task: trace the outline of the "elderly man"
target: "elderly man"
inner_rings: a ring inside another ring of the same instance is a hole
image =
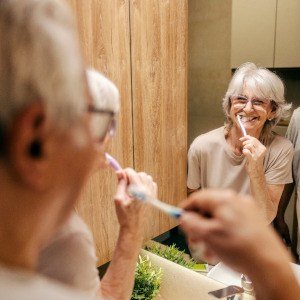
[[[1,142],[0,153],[0,288],[0,299],[94,299],[89,294],[69,285],[64,284],[41,275],[36,270],[41,250],[49,243],[69,218],[86,179],[99,160],[103,144],[113,118],[111,111],[102,111],[103,119],[97,128],[94,121],[99,111],[92,101],[87,85],[86,74],[72,18],[67,8],[58,0],[0,0],[0,138]],[[129,183],[142,184],[152,193],[157,188],[150,176],[129,169],[118,173],[119,182],[116,197],[117,212],[123,217],[120,226],[122,233],[118,251],[121,257],[125,248],[123,262],[119,266],[123,272],[123,276],[108,276],[99,298],[122,299],[129,299],[134,277],[134,268],[141,242],[141,233],[136,231],[135,223],[127,223],[132,210],[138,216],[134,222],[142,221],[143,212],[142,205],[129,197],[125,191]],[[111,289],[115,289],[115,294],[110,294]]]
[[[139,251],[141,247],[143,238],[141,225],[144,220],[146,206],[139,202],[124,201],[125,190],[126,186],[124,181],[119,183],[117,195],[115,197],[115,203],[120,226],[120,230],[116,248],[112,259],[101,281],[101,285],[96,266],[97,261],[93,239],[90,231],[78,215],[74,212],[67,222],[63,225],[55,236],[47,246],[41,251],[37,270],[48,277],[50,277],[87,292],[96,298],[97,294],[115,299],[130,299],[133,285],[136,262]],[[99,129],[103,128],[105,130],[102,135],[103,139],[96,139],[97,143],[100,148],[102,160],[97,164],[97,168],[106,167],[103,160],[103,154],[106,144],[113,135],[115,127],[115,123],[110,114],[102,115],[108,112],[115,114],[119,108],[119,96],[118,91],[114,84],[101,74],[94,70],[87,70],[87,77],[93,101],[89,109],[99,112],[92,115],[92,127],[96,135],[99,134]],[[156,194],[156,184],[152,182],[152,178],[144,173],[135,174],[132,169],[126,169],[125,171],[130,180],[134,180],[135,184],[140,183],[147,183],[154,188],[151,190]],[[122,177],[122,173],[118,172],[117,175]],[[107,124],[107,118],[112,121]],[[100,197],[99,202],[103,201]]]

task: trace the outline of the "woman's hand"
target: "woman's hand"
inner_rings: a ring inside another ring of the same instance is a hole
[[[239,139],[242,143],[243,147],[243,153],[246,157],[247,159],[246,166],[246,170],[249,176],[259,176],[262,174],[263,170],[263,164],[266,151],[266,147],[256,138],[249,135],[246,136]]]
[[[147,207],[145,204],[135,199],[129,195],[127,191],[128,185],[133,184],[138,186],[146,190],[149,195],[155,198],[157,197],[157,184],[153,180],[151,176],[143,172],[137,172],[130,168],[128,168],[121,171],[117,172],[119,182],[118,184],[117,191],[114,198],[116,207],[116,211],[121,230],[125,230],[130,233],[137,234],[141,232],[141,227],[144,220]]]

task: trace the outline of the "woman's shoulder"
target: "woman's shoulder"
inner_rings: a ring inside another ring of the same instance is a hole
[[[200,135],[194,140],[190,146],[189,150],[189,154],[190,156],[194,156],[203,155],[204,153],[209,154],[213,154],[211,153],[215,150],[219,150],[224,148],[226,143],[224,135],[224,127],[220,127],[220,128],[215,129],[208,132]]]
[[[273,140],[271,144],[270,143],[270,148],[283,149],[293,149],[293,145],[291,141],[285,137],[278,134],[274,133],[275,135]]]
[[[221,138],[222,136],[224,140],[224,127],[219,127],[208,132],[201,134],[197,137],[196,137],[192,143],[193,146],[202,145],[206,145],[213,144],[217,142],[219,143],[222,139]]]
[[[90,240],[92,241],[93,239],[91,232],[87,225],[82,219],[76,212],[73,212],[70,216],[69,218],[61,227],[58,231],[54,239],[54,241],[56,241],[76,236],[77,238],[81,236],[85,239]]]

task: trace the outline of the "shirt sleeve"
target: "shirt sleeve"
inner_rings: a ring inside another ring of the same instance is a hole
[[[299,135],[300,127],[300,108],[296,108],[298,109],[295,109],[292,116],[286,133],[286,137],[291,141],[294,147],[293,166],[293,176],[295,183],[298,187],[299,183],[300,173],[300,139]]]
[[[288,130],[287,128],[286,136],[292,143],[295,146],[298,139],[298,135],[299,127],[298,122],[300,121],[299,119],[297,123],[297,120],[296,113],[294,112],[289,123]]]
[[[274,149],[270,150],[270,154],[265,171],[266,180],[268,184],[285,184],[293,182],[292,173],[293,147],[290,141],[286,139],[280,139]]]

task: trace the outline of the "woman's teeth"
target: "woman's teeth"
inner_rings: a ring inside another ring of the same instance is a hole
[[[250,117],[240,116],[241,120],[241,121],[246,122],[250,122],[254,120],[255,119],[257,119],[257,117]]]

